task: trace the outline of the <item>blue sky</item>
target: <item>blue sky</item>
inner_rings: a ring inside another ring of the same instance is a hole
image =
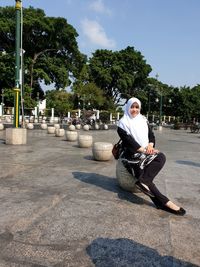
[[[79,36],[77,40],[81,52],[89,56],[97,49],[109,49],[114,51],[124,49],[128,46],[133,46],[136,50],[141,52],[148,64],[150,64],[153,70],[149,76],[154,77],[157,73],[160,81],[169,85],[178,86],[188,86],[192,87],[200,83],[200,4],[200,0],[58,0],[54,1],[46,0],[22,0],[23,7],[32,7],[44,9],[46,16],[63,17],[77,30]],[[1,6],[11,5],[15,6],[15,0],[0,0]]]

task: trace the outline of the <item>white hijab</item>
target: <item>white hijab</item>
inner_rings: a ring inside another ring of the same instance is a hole
[[[118,126],[124,130],[135,139],[135,140],[140,146],[145,147],[147,146],[149,142],[148,135],[148,129],[147,120],[144,116],[140,114],[141,107],[141,103],[139,99],[133,97],[129,99],[126,105],[125,110],[123,117],[119,120]],[[130,112],[130,109],[133,103],[137,103],[139,106],[139,114],[134,117],[133,118]]]

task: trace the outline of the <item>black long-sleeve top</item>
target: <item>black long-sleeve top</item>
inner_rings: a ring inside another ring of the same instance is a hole
[[[139,145],[133,137],[124,130],[122,128],[118,127],[117,130],[117,132],[122,141],[123,145],[123,147],[127,149],[130,154],[138,152],[136,151],[142,146],[140,145]],[[148,133],[149,143],[154,143],[154,147],[155,145],[155,136],[149,125],[148,126]]]

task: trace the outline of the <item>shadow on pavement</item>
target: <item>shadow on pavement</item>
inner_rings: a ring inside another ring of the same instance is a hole
[[[105,238],[96,238],[86,249],[87,253],[90,257],[95,266],[96,267],[142,267],[158,266],[167,267],[173,266],[186,267],[197,267],[199,266],[188,262],[182,261],[171,256],[163,256],[158,253],[157,250],[148,247],[126,238],[113,239]]]
[[[183,143],[194,144],[198,144],[199,146],[199,143],[198,142],[194,142],[182,140],[167,140],[170,142],[174,142],[181,143],[179,142]]]
[[[176,162],[179,164],[192,166],[199,167],[200,167],[200,163],[198,163],[191,161],[177,160]]]
[[[116,178],[111,178],[107,176],[97,174],[97,173],[74,172],[73,172],[72,173],[75,179],[77,179],[85,183],[91,184],[112,192],[117,193],[119,198],[133,203],[136,204],[141,205],[145,204],[147,205],[154,206],[152,203],[134,194],[127,191],[121,189],[118,184]]]

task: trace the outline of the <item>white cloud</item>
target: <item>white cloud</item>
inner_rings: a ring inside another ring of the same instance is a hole
[[[115,46],[116,45],[114,40],[107,37],[105,32],[103,28],[98,22],[93,20],[89,20],[86,18],[81,22],[81,26],[84,34],[88,38],[91,43],[96,44],[105,48],[114,48]]]
[[[110,9],[105,6],[102,0],[96,0],[90,4],[89,7],[90,9],[98,13],[103,13],[109,15],[113,14],[112,13]]]

